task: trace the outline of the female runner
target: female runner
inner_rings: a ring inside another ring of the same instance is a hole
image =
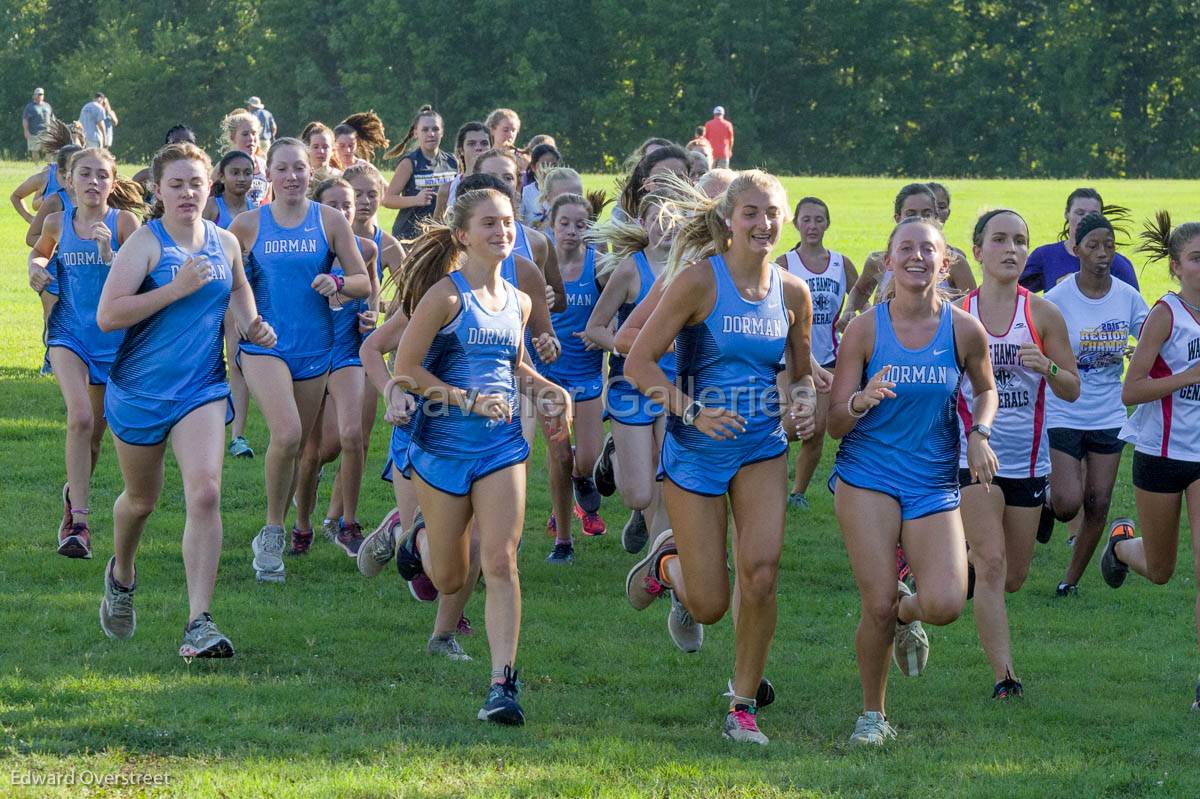
[[[236,109],[222,119],[221,127],[232,149],[240,150],[251,157],[255,166],[251,187],[247,194],[248,201],[260,205],[267,202],[270,198],[266,163],[259,151],[260,144],[261,124],[255,115],[244,109]]]
[[[884,716],[889,649],[902,673],[914,677],[925,669],[929,643],[921,623],[948,624],[959,616],[966,599],[967,570],[965,540],[959,513],[958,463],[959,431],[955,412],[960,382],[965,375],[973,387],[972,427],[968,433],[967,460],[972,477],[988,487],[998,466],[988,442],[997,402],[984,328],[978,320],[944,300],[938,286],[951,261],[938,222],[917,217],[899,222],[890,235],[883,266],[893,273],[894,296],[850,324],[841,342],[831,399],[829,433],[841,441],[830,483],[835,490],[835,509],[860,593],[862,612],[855,640],[864,707],[850,738],[851,743],[880,745],[897,734]],[[896,550],[901,542],[921,592],[917,595],[897,579]]]
[[[263,347],[273,346],[276,334],[258,314],[243,272],[237,239],[202,218],[210,180],[210,159],[193,144],[164,146],[155,156],[150,169],[164,214],[130,236],[115,258],[100,299],[96,322],[104,332],[127,328],[110,373],[103,411],[111,428],[125,486],[113,509],[114,554],[106,566],[99,623],[110,638],[129,639],[137,627],[133,599],[137,585],[135,560],[142,533],[161,493],[166,442],[169,437],[183,480],[186,513],[182,549],[187,584],[189,611],[179,654],[185,658],[231,657],[235,650],[209,614],[222,543],[220,508],[223,426],[228,420],[228,388],[224,382],[221,329],[227,305],[232,305],[243,339]]]
[[[458,186],[464,177],[473,173],[474,162],[478,156],[492,148],[491,132],[482,122],[472,121],[463,124],[457,132],[454,152],[458,173],[452,180],[439,186],[433,216],[436,221],[443,221],[447,208],[453,205]]]
[[[994,676],[993,698],[1004,699],[1023,696],[1023,685],[1015,674],[1004,594],[1020,590],[1028,574],[1050,467],[1045,411],[1047,388],[1066,403],[1077,399],[1080,385],[1063,316],[1053,304],[1017,285],[1028,251],[1028,227],[1015,211],[1004,209],[987,212],[978,218],[973,234],[974,254],[983,271],[982,285],[955,304],[981,321],[986,333],[999,404],[989,442],[1000,463],[991,490],[972,478],[966,456],[969,446],[966,433],[973,427],[971,384],[961,385],[958,407],[962,430],[959,466],[962,517],[969,550],[968,597],[973,597],[975,624]]]
[[[294,493],[298,458],[320,409],[332,360],[333,332],[332,308],[369,295],[371,284],[349,222],[340,212],[306,199],[310,169],[306,151],[301,141],[288,137],[275,140],[266,157],[273,199],[270,204],[237,216],[230,228],[248,255],[247,277],[261,312],[278,333],[278,341],[271,347],[244,342],[239,346],[239,363],[270,432],[265,465],[266,499],[266,523],[252,542],[256,578],[261,582],[283,582],[285,575],[283,559],[287,505]],[[330,273],[335,258],[343,266],[344,278]]]
[[[726,561],[727,494],[739,534],[734,539],[734,562],[740,593],[740,609],[734,624],[736,652],[730,704],[722,735],[737,742],[768,743],[757,724],[758,695],[775,626],[777,577],[784,529],[787,435],[782,425],[776,377],[786,349],[792,368],[787,401],[789,422],[802,437],[811,434],[813,406],[809,346],[811,303],[804,282],[775,268],[769,256],[781,233],[788,201],[779,180],[761,171],[742,172],[723,195],[713,201],[695,191],[665,207],[664,213],[681,227],[671,250],[669,271],[677,273],[631,350],[624,370],[644,394],[664,399],[671,413],[659,470],[672,529],[660,534],[626,579],[626,593],[633,607],[643,610],[666,591],[689,612],[683,619],[701,637],[699,625],[715,623],[725,614],[731,598]],[[672,383],[657,362],[674,343],[679,377]]]
[[[374,111],[351,114],[334,128],[335,158],[338,166],[343,172],[353,166],[360,166],[368,164],[374,159],[376,150],[388,148],[389,144],[382,121]]]
[[[306,147],[311,170],[311,185],[315,187],[319,183],[342,174],[334,158],[334,132],[321,121],[312,121],[307,124],[303,130],[300,137]]]
[[[410,319],[397,351],[395,384],[425,397],[407,455],[406,473],[411,475],[426,523],[420,534],[410,529],[398,543],[402,575],[408,579],[425,570],[442,594],[462,591],[469,569],[469,530],[473,516],[479,531],[483,572],[487,583],[486,624],[491,653],[492,681],[479,719],[506,724],[523,724],[515,662],[520,620],[520,591],[515,551],[523,524],[527,447],[518,422],[518,391],[536,398],[558,441],[568,436],[572,405],[566,392],[539,375],[522,358],[522,330],[530,312],[530,300],[501,277],[501,264],[513,247],[516,224],[510,196],[497,191],[460,191],[447,225],[430,228],[414,245],[406,270],[401,306]]]
[[[105,425],[103,411],[105,385],[123,334],[101,331],[96,322],[97,306],[116,251],[138,228],[143,207],[140,186],[117,176],[116,161],[106,149],[90,149],[77,152],[68,164],[68,173],[79,203],[69,210],[48,215],[29,258],[30,284],[39,292],[51,281],[49,267],[53,261],[58,284],[58,300],[51,311],[47,326],[48,356],[67,409],[67,432],[65,454],[67,480],[62,489],[63,517],[56,535],[57,553],[71,558],[92,558],[88,520],[91,478],[97,463]]]
[[[384,154],[386,158],[402,157],[382,199],[383,207],[400,209],[392,226],[392,235],[403,241],[413,239],[418,235],[420,223],[432,215],[437,192],[441,184],[451,182],[457,173],[457,162],[453,156],[440,150],[443,134],[443,118],[428,104],[418,110],[403,140]],[[418,142],[418,147],[408,152],[404,149],[414,140]]]

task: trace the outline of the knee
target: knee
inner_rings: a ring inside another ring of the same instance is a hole
[[[686,605],[689,612],[697,622],[706,625],[711,625],[720,621],[728,611],[729,599],[727,591],[722,591],[718,589],[711,593],[699,593],[693,592],[688,598]],[[742,601],[746,600],[745,588],[742,587]]]
[[[1162,585],[1167,583],[1173,575],[1174,567],[1174,563],[1156,563],[1147,559],[1147,578],[1153,583],[1157,585]]]
[[[94,432],[94,416],[91,408],[87,406],[82,406],[68,413],[67,422],[68,433],[72,435],[77,435],[92,436]]]
[[[127,489],[118,500],[126,512],[137,518],[143,519],[149,517],[155,508],[157,496],[143,493],[132,493]]]
[[[919,596],[922,621],[937,626],[946,625],[956,620],[962,612],[965,602],[965,592],[951,592],[939,590],[935,590]]]
[[[435,567],[431,568],[427,565],[427,575],[441,594],[453,594],[462,590],[466,583],[467,576],[462,569],[456,566],[439,568]]]
[[[290,422],[270,431],[269,449],[287,458],[296,458],[300,454],[302,443],[302,436],[300,427],[298,423],[294,424]]]
[[[220,505],[220,480],[214,475],[208,475],[191,481],[187,485],[185,491],[185,499],[188,512],[206,514],[218,513]]]
[[[618,489],[623,503],[632,510],[644,510],[649,507],[653,499],[654,485],[644,480],[636,484],[622,485],[618,484]]]
[[[878,628],[889,628],[896,622],[898,610],[898,596],[887,597],[881,596],[879,597],[864,597],[862,601],[862,616],[863,622],[870,626]]]
[[[971,556],[977,582],[984,583],[990,586],[997,586],[1006,581],[1006,558],[1003,552],[984,552],[978,549],[972,549]]]
[[[765,603],[775,597],[778,571],[777,565],[767,562],[762,563],[740,564],[738,576],[738,586],[742,601],[757,604]]]
[[[489,584],[510,583],[515,583],[517,578],[517,566],[515,552],[515,546],[506,545],[502,547],[495,547],[488,551],[480,551],[480,558],[481,568],[486,580]]]
[[[1085,514],[1092,517],[1107,517],[1111,502],[1111,494],[1102,494],[1093,490],[1088,490],[1085,495],[1083,503]]]
[[[364,438],[363,429],[359,420],[354,421],[339,431],[340,442],[342,451],[349,452],[356,452],[362,450],[364,446]]]
[[[1005,591],[1008,593],[1014,593],[1021,589],[1027,578],[1029,571],[1028,564],[1023,567],[1009,565],[1005,579]]]

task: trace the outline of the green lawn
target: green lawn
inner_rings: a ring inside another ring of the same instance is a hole
[[[811,513],[791,513],[779,587],[780,621],[768,672],[781,697],[760,719],[771,746],[734,748],[720,739],[724,687],[732,662],[732,628],[726,622],[709,629],[703,652],[684,656],[665,634],[666,602],[637,615],[623,598],[623,578],[631,562],[615,535],[580,541],[573,568],[549,567],[542,529],[549,506],[540,451],[532,462],[523,565],[524,627],[520,660],[528,725],[502,730],[474,720],[488,675],[481,595],[467,608],[478,634],[462,640],[474,663],[448,663],[423,653],[434,609],[415,603],[392,569],[368,582],[340,552],[319,541],[308,558],[289,562],[285,586],[256,586],[248,543],[263,521],[262,460],[225,462],[225,553],[213,614],[239,650],[233,661],[184,663],[175,654],[187,608],[181,559],[182,495],[177,471],[169,457],[162,501],[148,528],[139,562],[138,632],[131,642],[108,641],[96,622],[103,566],[111,552],[111,503],[122,486],[112,448],[106,444],[95,480],[92,521],[96,559],[76,562],[53,554],[63,463],[64,406],[53,379],[38,377],[40,309],[25,280],[24,224],[11,210],[0,212],[0,313],[6,322],[0,344],[0,435],[5,476],[0,515],[12,523],[0,537],[0,796],[343,797],[407,796],[998,796],[1200,796],[1196,716],[1187,710],[1198,668],[1192,622],[1195,588],[1186,544],[1176,578],[1159,589],[1134,576],[1118,594],[1089,571],[1077,600],[1052,598],[1067,556],[1061,527],[1050,545],[1039,547],[1028,585],[1009,602],[1018,670],[1027,690],[1025,701],[996,705],[969,609],[954,626],[933,630],[930,668],[920,680],[892,679],[889,710],[901,737],[883,752],[852,751],[844,744],[861,705],[853,648],[858,599],[826,491],[813,487]],[[788,179],[791,195],[818,194],[830,204],[834,223],[826,242],[858,262],[887,235],[896,179]],[[965,248],[976,211],[1007,204],[1024,213],[1039,244],[1055,237],[1066,193],[1084,181],[955,181],[949,240]],[[1200,218],[1200,201],[1191,183],[1098,181],[1105,198],[1131,207],[1138,221],[1165,205],[1181,220]],[[29,774],[43,780],[71,771],[169,776],[167,787],[26,787],[13,782]],[[377,520],[393,504],[388,486],[369,478],[364,487],[364,519]],[[1112,513],[1133,513],[1127,457]],[[1141,273],[1148,300],[1167,288],[1165,265]],[[367,472],[378,474],[389,430],[377,426]],[[5,193],[30,170],[26,164],[0,164]],[[615,498],[604,503],[609,526],[617,533],[626,514]],[[248,436],[261,454],[267,441],[260,416],[252,416]],[[815,485],[827,476],[832,445]]]

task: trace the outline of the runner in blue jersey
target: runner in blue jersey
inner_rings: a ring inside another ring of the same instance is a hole
[[[238,214],[259,207],[249,196],[253,182],[255,163],[250,155],[240,150],[231,150],[222,157],[214,171],[216,176],[212,185],[212,193],[204,211],[204,218],[214,222],[223,229],[227,229]],[[225,328],[225,342],[228,364],[230,389],[234,412],[234,419],[230,429],[231,439],[228,450],[230,455],[241,458],[253,458],[254,452],[245,437],[245,433],[249,404],[249,390],[235,358],[238,346],[236,326],[227,318]]]
[[[842,440],[830,483],[835,492],[835,508],[861,597],[862,613],[855,642],[864,704],[850,743],[880,745],[895,736],[884,709],[889,649],[903,674],[914,676],[924,670],[929,644],[920,622],[944,625],[958,618],[966,599],[966,545],[959,513],[959,430],[956,406],[960,381],[965,374],[973,389],[972,427],[968,434],[967,463],[972,478],[989,486],[998,464],[987,442],[998,404],[985,331],[978,319],[948,303],[937,287],[951,260],[937,221],[918,218],[898,223],[889,238],[883,266],[893,274],[894,297],[852,321],[841,342],[830,403],[829,433]],[[901,542],[921,593],[915,594],[897,580],[896,551]]]
[[[80,204],[69,211],[52,214],[45,221],[39,238],[29,257],[31,280],[48,281],[48,268],[52,263],[58,276],[59,298],[52,308],[47,325],[48,356],[67,409],[66,466],[67,482],[62,488],[63,516],[55,538],[59,554],[77,558],[91,558],[89,519],[90,479],[96,465],[105,426],[103,415],[104,392],[112,362],[122,338],[122,332],[102,332],[96,322],[97,305],[115,253],[139,226],[140,218],[128,209],[141,210],[141,196],[134,183],[118,179],[115,160],[106,150],[97,149],[78,152],[70,163],[72,179],[79,191]]]
[[[306,199],[310,169],[304,145],[295,138],[280,138],[269,148],[267,163],[273,199],[270,204],[237,216],[230,229],[248,256],[246,271],[260,313],[275,329],[279,338],[271,348],[243,341],[239,348],[240,365],[270,432],[265,468],[267,504],[266,523],[253,542],[256,578],[263,582],[282,582],[286,574],[282,558],[286,534],[283,526],[293,490],[298,457],[313,426],[323,399],[332,359],[334,310],[348,301],[369,296],[371,283],[348,220],[339,212]],[[334,258],[340,262],[345,277],[331,275]]]
[[[366,452],[362,421],[362,409],[366,383],[359,352],[363,339],[375,328],[379,298],[377,271],[378,253],[371,239],[357,237],[358,247],[367,266],[367,274],[371,281],[371,295],[365,299],[346,300],[333,314],[333,353],[326,397],[301,456],[295,494],[296,522],[291,531],[291,554],[305,554],[313,541],[311,514],[315,503],[319,470],[342,454],[333,491],[341,509],[338,515],[326,515],[322,523],[323,534],[328,541],[338,546],[350,557],[355,557],[364,538],[357,514]],[[314,201],[338,210],[352,224],[355,214],[354,190],[344,178],[330,178],[315,186],[312,197]],[[334,263],[332,274],[345,277],[340,263]]]
[[[60,184],[53,194],[44,197],[26,233],[26,244],[32,248],[36,245],[46,220],[52,214],[69,211],[74,205],[71,196],[69,166],[71,158],[83,149],[75,144],[66,144],[55,152],[56,171]],[[31,287],[38,292],[42,304],[44,324],[48,322],[50,314],[58,296],[58,286],[55,273],[56,264],[52,262],[47,266],[46,274],[38,273],[38,278],[35,282],[31,274]],[[43,370],[49,370],[48,360]]]
[[[604,286],[586,328],[587,337],[609,351],[605,411],[612,425],[593,470],[593,479],[599,493],[607,497],[619,490],[622,502],[632,511],[622,530],[622,546],[633,555],[643,550],[651,533],[656,536],[669,526],[662,503],[660,485],[655,478],[666,424],[665,405],[642,394],[624,375],[625,356],[616,347],[613,328],[621,326],[649,294],[665,267],[675,231],[664,226],[660,208],[665,195],[653,193],[644,196],[639,206],[637,219],[628,223],[614,216],[595,225],[588,239],[601,250],[599,273]],[[665,354],[659,364],[669,379],[674,380],[675,362],[673,351]]]
[[[469,571],[470,527],[473,516],[478,527],[486,595],[487,632],[491,651],[492,683],[478,718],[506,724],[523,724],[515,662],[520,621],[520,591],[515,551],[523,525],[527,447],[520,430],[518,393],[524,393],[542,405],[556,440],[569,435],[571,401],[566,391],[542,377],[522,358],[523,332],[531,301],[500,276],[500,264],[511,250],[515,236],[515,218],[510,196],[491,190],[460,192],[446,227],[433,227],[413,245],[406,271],[401,305],[410,318],[400,343],[395,362],[395,383],[424,397],[408,450],[406,472],[413,480],[426,524],[424,531],[409,530],[399,541],[399,567],[407,579],[425,570],[441,594],[463,591]]]
[[[227,306],[232,306],[244,339],[265,347],[274,344],[274,330],[256,314],[254,299],[245,278],[237,239],[201,218],[209,187],[209,159],[191,143],[165,146],[152,160],[152,175],[164,215],[132,234],[115,258],[99,304],[97,322],[102,330],[127,329],[111,370],[104,411],[113,434],[125,487],[113,508],[113,556],[105,570],[100,626],[109,637],[125,640],[133,635],[137,621],[132,602],[136,584],[135,556],[148,518],[158,501],[163,482],[164,457],[168,437],[181,472],[186,513],[182,545],[190,612],[179,654],[184,657],[231,657],[234,648],[213,622],[210,612],[222,542],[220,507],[223,427],[228,420],[228,392],[222,355],[222,326]]]
[[[551,442],[546,451],[553,513],[549,522],[557,537],[547,562],[565,564],[574,561],[571,515],[579,516],[585,535],[600,535],[606,530],[599,512],[601,498],[592,480],[592,469],[600,451],[603,434],[603,351],[600,345],[586,336],[587,323],[600,294],[596,271],[597,251],[584,243],[584,234],[592,222],[594,210],[587,199],[577,194],[560,195],[549,211],[547,220],[553,231],[557,260],[563,277],[567,309],[552,316],[556,338],[561,342],[562,352],[554,363],[544,367],[544,375],[570,392],[574,404],[575,424],[574,447],[569,441]]]
[[[664,399],[670,413],[659,469],[671,529],[660,534],[626,578],[626,594],[634,608],[643,609],[668,590],[685,611],[674,615],[676,641],[692,637],[694,650],[700,647],[703,625],[718,622],[729,608],[731,592],[727,565],[727,510],[731,507],[736,529],[733,561],[741,600],[734,621],[735,659],[723,734],[729,740],[765,745],[769,739],[758,729],[757,714],[767,657],[775,630],[777,577],[783,539],[787,491],[787,428],[802,438],[812,434],[814,405],[809,346],[812,305],[804,282],[776,268],[769,258],[787,220],[788,202],[779,180],[761,171],[742,172],[721,196],[711,200],[693,189],[685,199],[674,200],[662,210],[679,227],[669,260],[666,292],[632,347],[624,371],[644,394]],[[786,350],[792,371],[786,400],[781,399],[776,377]],[[677,378],[672,383],[657,362],[675,344]]]
[[[10,201],[14,208],[27,224],[31,224],[40,205],[62,188],[61,176],[66,172],[65,162],[72,154],[80,149],[81,141],[75,138],[70,127],[60,120],[55,119],[47,128],[37,135],[39,147],[51,161],[20,183],[10,194]],[[31,198],[32,212],[25,204],[25,198]],[[71,148],[64,152],[64,148]]]

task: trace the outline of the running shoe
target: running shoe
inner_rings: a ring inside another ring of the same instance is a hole
[[[62,490],[63,512],[63,518],[59,529],[58,540],[62,539],[64,531],[69,530],[73,522],[73,517],[71,505],[69,497],[69,483],[64,483]]]
[[[574,495],[578,507],[582,508],[587,514],[595,514],[600,509],[602,498],[592,477],[586,476],[572,477]]]
[[[1056,520],[1053,510],[1049,502],[1049,492],[1047,488],[1046,500],[1041,509],[1038,528],[1036,535],[1036,539],[1039,543],[1046,544],[1051,540]]]
[[[547,537],[552,537],[557,538],[557,523],[555,515],[553,513],[548,516],[545,530]]]
[[[294,526],[290,532],[290,546],[286,553],[290,556],[301,556],[306,554],[310,551],[311,545],[314,539],[314,531],[310,529],[306,531]]]
[[[395,555],[397,531],[402,531],[399,509],[393,509],[372,534],[367,537],[359,549],[356,559],[359,572],[368,578],[377,576],[385,566]]]
[[[804,492],[793,492],[789,494],[788,501],[788,506],[795,509],[808,510],[810,509],[810,505],[806,497]]]
[[[696,621],[676,595],[675,591],[670,591],[671,606],[668,615],[668,629],[671,639],[680,650],[686,653],[698,652],[702,645],[704,637],[704,626]]]
[[[1129,570],[1128,565],[1121,561],[1116,554],[1116,545],[1123,540],[1132,540],[1135,536],[1134,522],[1127,518],[1120,518],[1113,521],[1109,528],[1108,539],[1100,561],[1100,569],[1104,580],[1111,588],[1119,588],[1125,580]]]
[[[852,745],[869,745],[882,746],[886,741],[897,737],[896,731],[881,713],[872,711],[866,711],[858,717],[854,730],[849,740]]]
[[[468,662],[472,659],[463,649],[452,634],[444,637],[436,635],[432,636],[427,645],[427,654],[441,656],[453,661]]]
[[[665,530],[655,539],[648,554],[635,564],[628,574],[626,581],[626,595],[631,605],[638,610],[645,609],[668,589],[658,580],[658,567],[663,555],[677,553],[672,530]]]
[[[346,553],[350,558],[356,558],[364,540],[361,524],[355,521],[341,526],[340,530],[336,536],[334,543]]]
[[[556,541],[552,550],[546,558],[546,562],[561,565],[568,565],[573,563],[574,555],[573,542],[569,541]]]
[[[894,641],[894,661],[903,675],[913,677],[918,676],[926,669],[929,647],[928,638],[919,619],[906,624],[900,623],[897,619]],[[898,582],[898,590],[901,597],[911,596],[913,592],[902,582]]]
[[[993,699],[998,699],[1003,700],[1017,698],[1023,698],[1023,684],[1010,675],[995,684],[993,694]]]
[[[630,554],[636,554],[644,548],[648,539],[648,530],[643,513],[639,510],[633,510],[622,530],[621,540],[623,548]]]
[[[252,541],[253,564],[257,582],[275,582],[282,583],[285,579],[285,568],[282,556],[284,548],[285,531],[283,527],[278,525],[265,525]]]
[[[504,680],[500,682],[493,682],[489,689],[484,705],[477,714],[478,719],[509,725],[524,725],[524,713],[518,702],[520,687],[516,671],[509,666],[504,667]]]
[[[104,577],[104,594],[99,609],[100,626],[107,637],[120,640],[126,640],[132,637],[136,628],[136,615],[133,605],[133,598],[136,587],[136,574],[133,584],[128,587],[120,586],[112,575],[116,560],[114,555],[107,564]]]
[[[59,533],[57,550],[58,554],[75,559],[92,559],[90,544],[90,530],[87,523],[72,523],[69,528]]]
[[[776,698],[776,694],[773,685],[768,679],[764,677],[760,681],[756,694],[756,706],[759,712],[775,702]],[[733,698],[735,694],[731,678],[727,683],[727,691],[723,696],[727,698]]]
[[[229,639],[219,631],[208,612],[204,612],[194,620],[185,628],[183,641],[179,649],[179,655],[184,658],[228,658],[234,656],[234,649]]]
[[[600,536],[606,534],[606,526],[603,520],[598,513],[585,511],[577,502],[574,509],[575,516],[581,520],[584,535],[592,537]]]
[[[1076,536],[1072,535],[1066,539],[1066,544],[1069,548],[1073,548],[1076,540]]]
[[[756,719],[757,709],[748,705],[738,704],[729,710],[725,718],[722,736],[729,740],[742,743],[753,743],[766,746],[770,740],[758,728]]]
[[[1060,582],[1057,587],[1055,593],[1056,597],[1062,598],[1065,597],[1073,597],[1078,596],[1078,589],[1076,585],[1065,582]]]
[[[333,544],[338,545],[338,537],[342,530],[342,523],[337,519],[324,518],[321,527],[324,539]]]
[[[475,634],[470,621],[465,615],[460,615],[457,627],[457,635],[468,636]]]
[[[897,573],[898,580],[903,581],[909,577],[910,573],[910,569],[901,546],[897,545],[896,551]]]
[[[601,453],[593,468],[592,477],[596,490],[604,497],[612,496],[616,492],[615,473],[612,459],[615,452],[615,442],[611,432],[606,435],[603,443]]]
[[[254,451],[249,445],[245,437],[241,436],[236,436],[231,441],[228,447],[228,452],[230,456],[237,458],[254,458]]]
[[[435,602],[438,597],[438,591],[424,571],[416,546],[417,534],[424,526],[423,519],[419,519],[421,527],[414,526],[413,529],[399,536],[396,551],[397,569],[401,577],[405,580],[414,599],[421,602]]]

